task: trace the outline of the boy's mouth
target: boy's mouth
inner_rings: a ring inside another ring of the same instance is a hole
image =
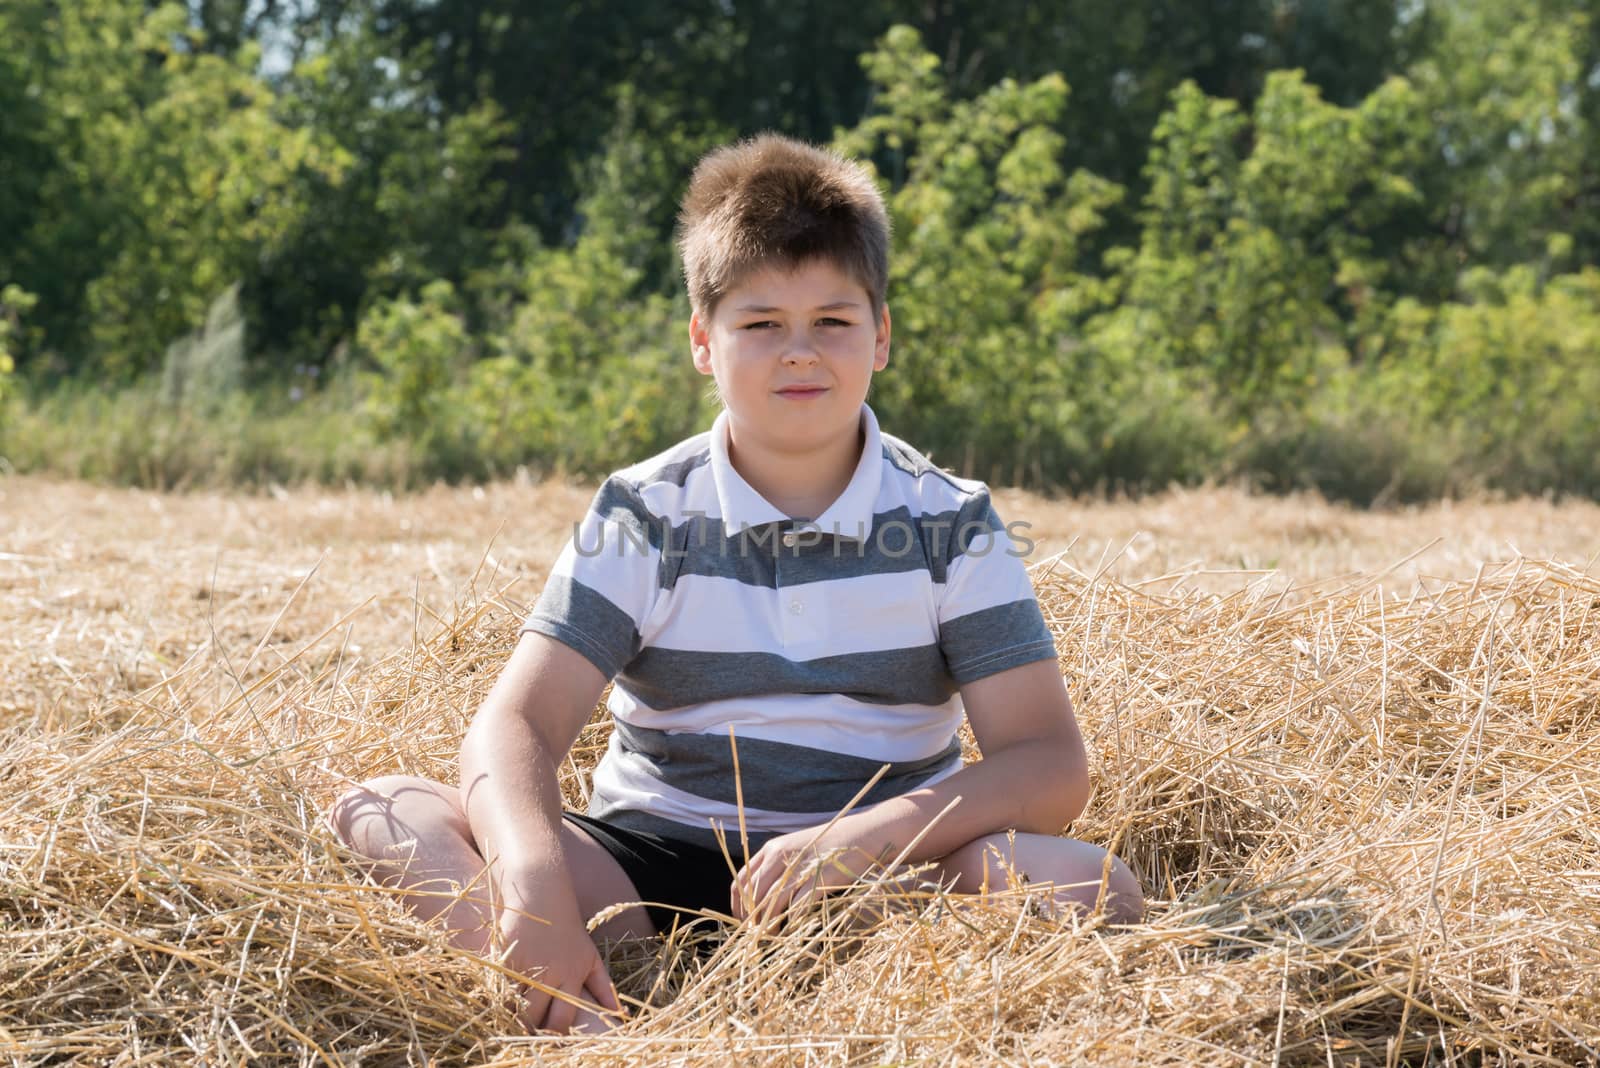
[[[793,398],[805,398],[819,395],[826,392],[827,387],[820,385],[796,385],[782,387],[776,391],[781,396]]]

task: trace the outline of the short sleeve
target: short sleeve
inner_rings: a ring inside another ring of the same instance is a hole
[[[1013,538],[994,510],[986,487],[963,503],[950,533],[949,559],[944,568],[944,581],[938,588],[939,645],[954,679],[961,686],[1013,667],[1057,656],[1053,638],[1045,623],[1027,573],[1021,541]]]
[[[603,484],[554,565],[540,597],[521,628],[546,635],[578,651],[610,680],[639,653],[640,631],[658,596],[663,524],[649,512],[634,485],[614,475]]]

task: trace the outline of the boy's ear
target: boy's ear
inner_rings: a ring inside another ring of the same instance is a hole
[[[880,371],[884,369],[888,361],[890,347],[891,329],[891,318],[888,306],[886,302],[881,309],[877,325],[875,343],[873,367],[874,371]]]
[[[694,366],[701,374],[712,374],[712,369],[709,347],[710,342],[708,324],[701,318],[700,312],[692,312],[688,329]]]

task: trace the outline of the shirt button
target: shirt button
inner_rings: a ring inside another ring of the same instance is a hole
[[[789,611],[794,615],[799,615],[803,613],[804,609],[803,601],[795,600],[789,604]]]
[[[798,543],[799,538],[797,534],[793,532],[787,532],[782,535],[782,542],[785,547],[794,548]]]

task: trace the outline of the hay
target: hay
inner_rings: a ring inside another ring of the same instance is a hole
[[[352,653],[348,614],[378,589],[357,585],[329,604],[303,562],[249,585],[258,607],[235,618],[184,578],[168,610],[213,620],[144,628],[168,651],[134,672],[64,655],[70,686],[22,670],[6,678],[0,735],[0,1047],[13,1061],[345,1063],[1104,1063],[1580,1063],[1600,1058],[1600,785],[1593,773],[1600,734],[1600,582],[1574,566],[1524,557],[1403,584],[1376,572],[1292,587],[1280,571],[1219,583],[1203,563],[1139,582],[1077,552],[1034,571],[1091,748],[1097,794],[1074,834],[1117,846],[1150,890],[1152,910],[1140,927],[1061,926],[1023,897],[967,909],[937,892],[862,893],[780,935],[739,934],[702,960],[688,940],[614,947],[612,965],[636,1018],[617,1036],[563,1041],[515,1036],[507,976],[456,949],[342,864],[318,813],[346,781],[399,770],[450,779],[460,733],[506,654],[538,572],[485,564],[484,541],[450,559],[454,601],[429,611],[418,601],[383,612],[392,654]],[[598,717],[579,739],[563,787],[574,804],[608,729]],[[13,536],[16,576],[49,553]],[[275,618],[290,640],[265,640]]]

